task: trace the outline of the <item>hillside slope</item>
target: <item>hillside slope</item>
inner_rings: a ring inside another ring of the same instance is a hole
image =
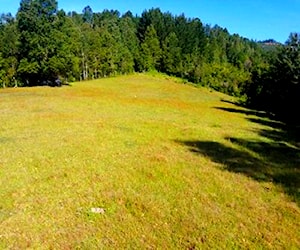
[[[232,104],[228,96],[183,84],[170,77],[137,74],[86,82],[75,83],[72,87],[52,88],[43,87],[0,90],[0,240],[0,248],[87,249],[157,248],[162,249],[231,248],[278,248],[295,249],[300,247],[300,226],[299,193],[299,145],[287,139],[281,123],[269,120],[260,113],[238,107]]]

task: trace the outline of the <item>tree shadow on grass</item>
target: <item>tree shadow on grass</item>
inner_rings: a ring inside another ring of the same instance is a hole
[[[290,147],[283,143],[269,143],[258,141],[254,141],[235,138],[225,138],[238,147],[230,147],[218,142],[206,141],[176,141],[181,144],[187,146],[191,152],[209,157],[214,162],[222,164],[226,170],[237,173],[241,173],[260,182],[271,182],[281,186],[286,193],[300,206],[300,154],[300,150],[295,148]]]
[[[224,138],[230,142],[232,147],[218,142],[206,141],[180,141],[178,142],[188,147],[192,152],[209,157],[213,161],[222,164],[226,170],[237,173],[241,173],[258,181],[262,181],[271,182],[282,187],[285,193],[289,195],[293,201],[300,205],[300,127],[295,125],[288,125],[285,123],[277,120],[271,119],[269,115],[263,112],[253,110],[237,108],[214,107],[217,109],[227,112],[239,113],[245,115],[245,118],[251,122],[262,125],[262,128],[255,131],[261,137],[253,139],[254,140],[230,137]]]
[[[257,133],[261,136],[277,142],[282,142],[287,144],[292,145],[297,148],[300,148],[300,131],[299,126],[293,125],[289,125],[279,121],[261,119],[259,118],[247,118],[249,121],[263,125],[265,128],[258,130]]]
[[[237,113],[244,114],[250,116],[250,115],[255,116],[262,117],[272,117],[272,115],[267,113],[263,111],[252,110],[243,108],[236,108],[220,107],[213,107],[216,109],[224,111],[233,113]]]
[[[271,178],[262,174],[266,171],[264,171],[262,162],[257,159],[253,157],[247,152],[241,151],[234,148],[228,147],[218,142],[208,141],[176,141],[179,143],[188,147],[191,152],[199,154],[208,157],[215,162],[224,165],[225,169],[232,170],[239,173],[243,173],[249,176],[253,177],[258,180],[266,180]]]
[[[263,119],[256,117],[257,118],[250,117],[252,118],[247,118],[247,120],[251,121],[249,122],[257,123],[270,128],[275,129],[285,130],[286,128],[286,124],[282,122],[274,120],[269,119],[267,120],[268,119]]]
[[[300,147],[300,124],[288,124],[278,119],[272,114],[262,111],[253,110],[244,108],[240,108],[238,105],[238,108],[234,107],[235,108],[221,107],[213,107],[216,109],[232,113],[237,113],[241,114],[246,115],[246,119],[254,123],[260,124],[266,127],[266,129],[262,129],[257,133],[262,136],[276,141],[280,140],[285,142],[294,144],[295,146]],[[226,101],[222,101],[224,102],[234,104],[234,103]]]

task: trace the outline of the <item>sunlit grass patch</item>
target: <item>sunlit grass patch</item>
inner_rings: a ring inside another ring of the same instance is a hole
[[[256,115],[230,111],[234,105],[220,100],[228,97],[218,93],[180,83],[171,78],[138,74],[127,76],[77,83],[71,87],[55,88],[32,88],[0,90],[0,119],[1,123],[0,138],[0,248],[52,248],[56,249],[73,248],[93,249],[104,248],[157,248],[161,249],[206,248],[296,248],[300,246],[299,223],[300,219],[299,206],[294,201],[298,190],[276,180],[276,166],[283,171],[286,163],[290,174],[297,175],[297,162],[291,153],[288,158],[274,149],[276,142],[259,131],[273,128],[253,121]],[[94,213],[92,208],[101,208],[104,212]],[[296,152],[287,147],[288,153]],[[280,161],[275,160],[274,151]]]

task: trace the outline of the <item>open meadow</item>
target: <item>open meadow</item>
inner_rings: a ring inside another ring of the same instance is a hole
[[[300,183],[299,179],[300,151],[299,140],[281,123],[267,118],[264,113],[248,110],[233,104],[234,98],[203,88],[198,88],[163,75],[136,74],[77,83],[59,88],[38,87],[7,89],[0,90],[0,249],[204,249],[228,249],[235,248],[258,249],[300,249]]]

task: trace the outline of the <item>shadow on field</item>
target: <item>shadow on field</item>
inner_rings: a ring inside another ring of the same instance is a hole
[[[260,117],[264,118],[262,117],[267,117],[271,116],[271,115],[265,112],[261,111],[249,110],[250,109],[233,108],[217,107],[214,108],[216,109],[228,112],[234,113],[238,113],[247,115],[251,115]]]
[[[242,149],[238,149],[231,147],[229,147],[217,142],[207,141],[180,141],[178,142],[188,147],[192,152],[209,157],[213,161],[222,164],[226,170],[237,173],[241,173],[258,181],[272,182],[276,184],[281,185],[285,192],[300,206],[300,171],[299,167],[300,163],[300,150],[289,146],[283,143],[270,143],[255,141],[251,141],[235,138],[226,138],[234,144],[241,146]],[[258,157],[254,156],[242,148],[250,150],[260,156]]]
[[[217,107],[227,112],[238,112],[246,115],[245,118],[252,122],[261,124],[263,128],[256,131],[262,138],[268,138],[268,140],[250,139],[246,139],[231,137],[223,138],[230,142],[232,146],[228,146],[218,142],[208,141],[179,141],[179,143],[188,147],[190,151],[209,157],[214,162],[222,164],[226,170],[237,173],[241,173],[258,181],[272,182],[277,185],[280,185],[283,189],[291,198],[295,202],[300,206],[300,144],[299,127],[288,126],[281,122],[259,117],[247,117],[247,115],[255,115],[249,110],[229,109]]]
[[[260,119],[252,118],[248,118],[246,119],[252,122],[257,123],[258,123],[266,127],[263,129],[258,130],[257,133],[261,136],[267,138],[276,142],[282,142],[292,146],[296,148],[300,149],[300,127],[298,126],[292,125],[288,125],[282,122],[269,120]]]
[[[300,125],[287,124],[279,120],[275,120],[275,117],[271,114],[266,113],[266,112],[247,109],[233,108],[215,107],[215,109],[233,113],[237,113],[241,114],[246,115],[246,119],[253,123],[257,123],[261,125],[265,126],[265,128],[257,131],[259,135],[275,141],[279,141],[284,142],[288,144],[291,144],[296,147],[300,148]]]

